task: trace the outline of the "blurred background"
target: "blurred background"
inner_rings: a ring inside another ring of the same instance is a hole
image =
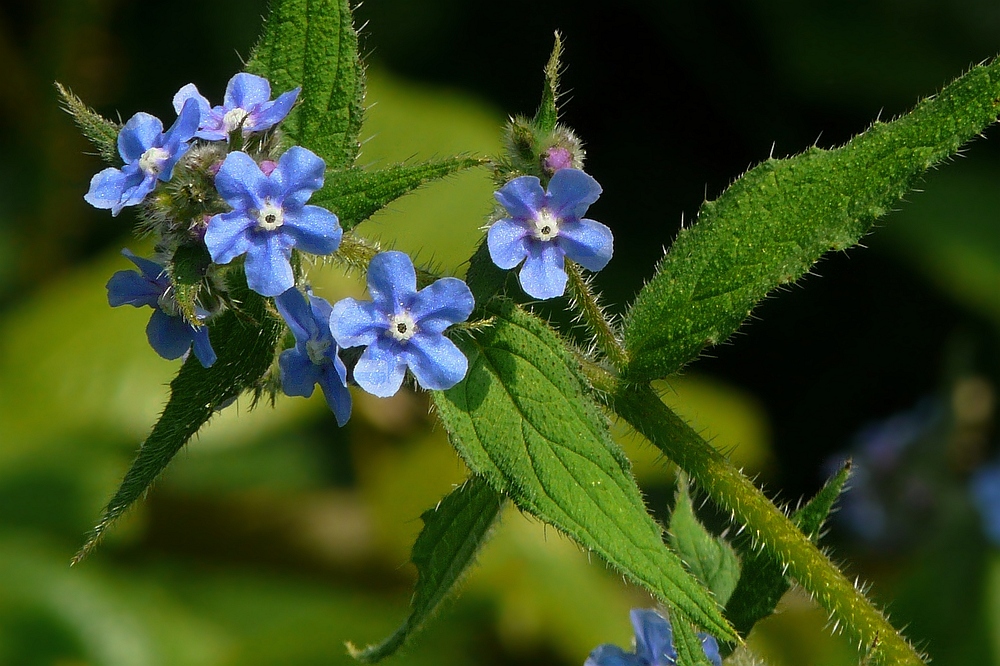
[[[149,250],[131,237],[132,212],[114,218],[83,203],[89,180],[102,166],[57,104],[52,82],[58,79],[107,116],[126,119],[141,109],[172,122],[171,95],[192,81],[215,103],[257,37],[264,0],[178,0],[168,5],[118,0],[4,0],[0,5],[0,535],[0,664],[76,666],[347,664],[345,640],[361,645],[382,639],[404,619],[415,573],[407,558],[424,512],[467,473],[428,413],[426,396],[408,393],[382,401],[357,393],[354,418],[340,430],[321,400],[287,399],[249,413],[246,399],[226,411],[179,455],[150,495],[82,566],[67,566],[158,414],[175,367],[149,350],[143,331],[149,311],[107,307],[104,284],[114,271],[129,267],[119,249]],[[617,256],[597,280],[617,313],[633,298],[681,224],[748,167],[768,157],[841,144],[876,118],[893,118],[971,66],[1000,52],[1000,6],[992,0],[735,0],[595,3],[369,0],[356,11],[371,77],[362,163],[374,166],[459,152],[494,154],[507,115],[534,112],[554,28],[566,36],[564,120],[588,142],[588,169],[605,188],[590,214],[615,229]],[[994,128],[945,168],[933,172],[861,247],[824,258],[810,277],[763,303],[739,334],[663,386],[664,399],[705,431],[772,495],[791,504],[815,491],[841,458],[852,455],[859,471],[825,542],[850,574],[872,582],[872,593],[937,664],[1000,664],[1000,482],[997,477],[996,391],[1000,377],[1000,137]],[[651,600],[559,535],[509,509],[458,597],[397,661],[410,664],[579,665],[599,642],[630,643],[627,609]],[[358,230],[461,275],[492,204],[489,175],[482,171],[451,178],[399,201]],[[752,636],[751,645],[774,666],[857,664],[857,652],[827,631],[825,614],[794,590]],[[673,472],[646,447],[620,431],[652,510],[665,518],[673,498]],[[314,275],[318,292],[330,300],[361,292],[357,280],[330,272]],[[703,518],[720,531],[726,523],[706,505]]]

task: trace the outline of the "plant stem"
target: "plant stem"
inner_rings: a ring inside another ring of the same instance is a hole
[[[615,412],[694,479],[716,504],[731,513],[732,518],[750,529],[753,536],[787,568],[789,574],[830,613],[835,631],[841,628],[862,649],[868,651],[871,663],[886,666],[923,665],[923,659],[861,592],[839,570],[759,489],[686,423],[665,406],[649,385],[625,385],[598,368],[592,366],[586,369],[594,387],[606,394]]]
[[[608,321],[603,309],[598,302],[597,294],[593,292],[588,281],[584,277],[579,266],[574,262],[567,260],[565,265],[571,294],[570,305],[577,311],[581,321],[583,321],[593,335],[597,346],[619,372],[627,364],[627,354],[620,338]]]

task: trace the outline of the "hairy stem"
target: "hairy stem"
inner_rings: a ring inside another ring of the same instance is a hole
[[[687,424],[663,404],[649,385],[625,385],[595,367],[589,367],[588,374],[595,387],[606,394],[614,411],[693,478],[715,503],[731,513],[733,519],[745,525],[764,546],[787,567],[788,573],[830,613],[835,630],[841,629],[863,650],[867,651],[872,664],[919,666],[925,662],[884,616],[796,526],[748,479]]]
[[[616,369],[621,370],[627,364],[627,356],[621,339],[611,326],[598,300],[597,294],[592,290],[589,282],[583,275],[579,266],[574,262],[567,260],[566,267],[571,295],[570,303],[593,336],[598,348],[608,359]]]

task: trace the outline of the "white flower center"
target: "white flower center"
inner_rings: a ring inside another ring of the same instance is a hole
[[[157,175],[162,171],[163,164],[170,156],[167,150],[162,148],[152,147],[145,151],[140,157],[138,161],[140,169],[146,174]]]
[[[322,365],[328,361],[326,354],[331,344],[331,340],[323,340],[311,339],[306,342],[306,348],[307,354],[311,362],[316,365]]]
[[[547,208],[542,208],[538,213],[534,220],[534,227],[533,234],[538,240],[545,241],[549,241],[558,235],[558,219]]]
[[[257,213],[257,219],[258,227],[267,231],[273,231],[283,225],[283,211],[281,207],[275,205],[268,199]]]
[[[416,324],[409,312],[404,312],[390,317],[390,323],[389,332],[392,337],[401,342],[406,342],[416,333],[417,329]]]
[[[250,129],[247,125],[247,120],[250,114],[244,109],[237,107],[225,113],[223,117],[223,123],[225,131],[227,134],[244,127]]]

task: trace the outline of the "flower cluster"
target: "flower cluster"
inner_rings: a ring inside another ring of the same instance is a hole
[[[466,283],[454,278],[443,278],[418,291],[414,266],[405,253],[380,253],[371,260],[367,278],[373,301],[344,300],[334,305],[300,287],[303,275],[293,265],[293,251],[325,256],[338,251],[343,233],[336,214],[306,202],[324,184],[326,165],[321,158],[299,145],[278,154],[280,125],[295,105],[300,89],[285,92],[272,101],[268,80],[242,72],[229,81],[222,106],[213,107],[192,83],[181,88],[172,100],[179,117],[166,132],[159,119],[141,112],[132,117],[119,132],[118,147],[123,166],[108,168],[95,175],[84,200],[117,216],[125,207],[137,206],[150,231],[157,235],[157,249],[163,264],[124,253],[141,271],[119,271],[107,285],[110,305],[151,306],[154,311],[146,331],[152,348],[166,359],[176,359],[191,350],[205,368],[217,360],[208,336],[213,317],[224,305],[240,307],[225,295],[225,281],[216,279],[229,263],[245,273],[248,288],[271,299],[294,337],[294,346],[281,352],[277,363],[284,393],[309,397],[318,383],[339,425],[345,425],[351,411],[350,379],[377,396],[390,396],[400,389],[408,368],[420,386],[430,389],[449,389],[465,376],[469,361],[444,334],[448,327],[469,318],[475,303]],[[172,279],[181,247],[206,256],[202,283],[193,302],[179,303],[179,289]],[[341,348],[364,347],[351,370],[340,357]],[[217,307],[211,312],[201,301],[210,298]]]
[[[629,614],[635,633],[635,652],[626,652],[617,646],[608,644],[600,645],[592,651],[584,666],[674,666],[677,662],[677,654],[674,644],[672,627],[670,621],[652,609],[633,609]],[[705,655],[714,666],[721,666],[722,662],[718,644],[715,638],[708,634],[698,633]]]

